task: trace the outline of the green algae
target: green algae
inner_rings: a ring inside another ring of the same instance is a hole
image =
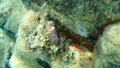
[[[91,36],[93,36],[99,32],[98,28],[101,27],[110,20],[115,20],[119,19],[120,16],[119,11],[119,1],[115,0],[69,0],[71,1],[65,0],[53,0],[55,1],[47,0],[1,0],[0,7],[0,25],[3,30],[10,36],[14,38],[14,42],[16,42],[15,46],[13,49],[13,51],[11,50],[13,53],[12,57],[10,60],[10,64],[12,68],[16,68],[17,66],[25,68],[40,68],[45,66],[41,66],[40,60],[42,60],[52,66],[53,68],[58,67],[62,68],[62,67],[66,68],[68,67],[75,68],[81,66],[78,64],[83,58],[83,62],[85,57],[81,58],[80,54],[75,52],[77,51],[73,51],[69,48],[73,40],[69,39],[67,35],[73,35],[79,37],[79,41],[81,42],[81,40],[86,40],[83,43],[85,42],[93,44],[94,47],[95,43],[95,40],[91,39]],[[54,22],[53,24],[59,36],[61,32],[62,33],[65,33],[66,36],[60,36],[58,45],[56,46],[50,38],[50,37],[47,33],[48,29],[46,28],[50,25],[49,22]],[[0,46],[3,54],[7,51],[4,52],[4,46]],[[3,42],[1,42],[1,45],[2,45],[6,44]],[[3,64],[2,64],[4,67],[4,60],[3,58]],[[7,52],[9,52],[8,48]],[[76,56],[80,56],[80,57],[76,57]],[[75,61],[78,60],[80,60],[79,61]],[[17,61],[16,62],[16,63],[13,62]],[[1,55],[4,56],[6,55]],[[85,64],[87,63],[86,61]]]

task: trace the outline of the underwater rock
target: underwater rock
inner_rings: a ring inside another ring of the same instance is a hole
[[[0,68],[5,68],[5,46],[6,48],[5,43],[4,34],[1,33],[2,28],[1,30],[0,28],[0,53],[1,51],[0,56]]]
[[[119,28],[120,26],[118,25],[109,26],[101,38],[99,38],[99,41],[95,39],[94,38],[98,38],[102,33],[104,28],[112,23],[116,22],[120,20],[120,10],[119,12],[120,5],[120,1],[118,0],[69,0],[71,1],[65,0],[12,0],[0,0],[0,29],[1,29],[3,33],[0,32],[0,50],[1,54],[0,61],[0,68],[8,67],[13,68],[67,68],[93,68],[91,65],[94,58],[94,65],[93,65],[95,68],[100,67],[100,68],[109,67],[119,67],[120,62],[119,59],[120,59],[119,50]],[[97,45],[95,46],[94,57],[93,59],[92,52],[94,50],[94,46],[96,43],[96,41],[98,41]]]
[[[119,23],[117,24],[111,25],[108,27],[107,27],[102,36],[97,43],[95,47],[94,54],[94,66],[93,64],[94,68],[119,68],[120,66],[120,38],[119,40],[120,36],[120,24]]]
[[[4,26],[5,29],[10,31],[16,36],[18,29],[18,25],[19,27],[20,19],[24,16],[22,15],[26,12],[23,12],[26,10],[22,9],[24,10],[20,12],[17,12],[17,11],[11,14],[11,15],[7,20],[5,25]]]
[[[61,25],[64,25],[67,29],[73,33],[83,37],[89,37],[94,35],[99,32],[98,28],[101,27],[110,20],[115,20],[119,18],[120,18],[119,12],[120,12],[119,10],[120,6],[119,7],[120,1],[116,0],[94,0],[96,1],[92,0],[91,1],[87,0],[69,0],[71,1],[63,0],[56,0],[52,1],[44,0],[38,1],[40,0],[28,0],[30,1],[34,4],[36,4],[36,6],[40,7],[42,7],[40,6],[45,7],[41,10],[48,13],[52,18],[49,19],[58,20],[56,23],[57,25],[59,20],[59,23],[60,21]],[[46,8],[44,3],[46,3],[46,5],[50,7],[49,8],[47,7]],[[31,9],[35,10],[35,5],[34,8]]]
[[[10,6],[12,5],[8,4],[10,3],[4,2],[0,4],[0,27],[1,27],[5,24],[11,13],[10,12],[10,8],[11,10]]]
[[[51,29],[48,30],[49,26],[54,26],[54,22],[53,20],[49,20],[45,17],[48,17],[44,14],[40,14],[39,12],[36,12],[31,10],[27,12],[26,13],[22,19],[21,20],[21,24],[20,24],[17,36],[17,39],[13,50],[13,54],[10,60],[10,64],[11,68],[21,67],[24,68],[45,68],[46,66],[51,67],[53,68],[57,66],[59,68],[63,68],[61,67],[68,68],[70,65],[71,67],[72,68],[77,67],[79,66],[80,68],[80,64],[82,64],[82,65],[87,64],[86,65],[88,64],[87,61],[91,61],[89,60],[90,59],[83,54],[79,53],[79,51],[76,53],[77,50],[75,50],[71,51],[70,46],[71,41],[70,39],[66,39],[66,37],[57,37],[57,39],[51,40],[55,37],[50,37],[52,36],[48,34]],[[54,40],[58,41],[59,38],[59,43],[55,44],[54,41]],[[59,61],[57,65],[54,65],[54,62],[58,61],[57,60]],[[81,60],[86,61],[85,63],[83,64],[82,63],[83,62],[78,62]],[[56,29],[56,27],[53,28]],[[82,59],[85,58],[87,59]],[[60,66],[59,64],[60,62]],[[38,58],[40,59],[37,59]],[[15,62],[17,63],[14,63]]]
[[[21,68],[43,68],[40,64],[39,66],[39,62],[38,64],[36,57],[37,59],[39,54],[40,56],[40,52],[32,52],[30,49],[30,45],[28,45],[26,39],[28,38],[25,36],[28,36],[29,32],[30,31],[35,28],[32,27],[36,25],[34,25],[35,23],[35,19],[34,21],[35,17],[35,13],[32,11],[28,11],[20,22],[21,22],[21,26],[20,24],[19,29],[17,36],[17,38],[14,49],[13,50],[13,54],[10,60],[10,64],[11,68],[17,68],[15,67],[19,68],[23,67]],[[33,42],[35,41],[30,41]]]
[[[0,21],[0,27],[6,31],[6,33],[9,33],[7,34],[14,38],[16,38],[16,33],[17,35],[18,28],[20,21],[20,20],[23,16],[23,15],[26,11],[26,9],[21,2],[22,1],[18,1],[13,0],[9,1],[5,1],[1,4],[0,5],[0,19],[1,23]]]
[[[12,50],[14,44],[14,40],[12,39],[8,36],[7,35],[1,28],[0,30],[0,68],[6,68],[8,66],[9,68],[9,60],[11,56]]]

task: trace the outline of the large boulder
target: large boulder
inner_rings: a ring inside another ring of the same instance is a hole
[[[107,27],[101,38],[99,40],[96,46],[95,45],[94,56],[94,68],[119,68],[120,66],[120,24],[114,24],[116,25],[112,25],[108,27]]]
[[[32,11],[28,11],[24,16],[22,20],[21,18],[21,24],[18,31],[16,43],[14,47],[12,56],[10,60],[10,64],[11,68],[17,68],[15,67],[24,68],[52,68],[50,67],[55,68],[73,68],[80,67],[84,68],[88,67],[85,65],[89,65],[88,68],[91,64],[91,61],[87,55],[81,50],[80,51],[79,45],[78,47],[72,46],[71,41],[72,40],[68,39],[64,36],[60,36],[60,38],[58,39],[58,35],[57,34],[55,30],[57,29],[54,26],[54,21],[46,19],[46,14],[42,14],[39,12],[35,12],[31,10]],[[58,41],[59,40],[59,44]],[[75,44],[77,45],[79,44]]]

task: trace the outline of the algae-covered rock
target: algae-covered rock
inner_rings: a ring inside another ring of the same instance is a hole
[[[2,1],[4,2],[0,4],[0,27],[2,27],[5,31],[6,29],[6,32],[12,36],[14,39],[16,35],[17,34],[18,28],[20,21],[20,20],[23,16],[23,15],[26,11],[26,9],[22,3],[21,1],[15,0],[8,1],[10,0],[6,1]]]
[[[4,25],[9,17],[11,13],[10,12],[10,4],[6,2],[2,2],[1,4],[0,2],[0,26]],[[7,4],[9,5],[6,5]]]
[[[57,19],[56,23],[58,23],[58,21],[73,33],[80,35],[78,36],[89,37],[97,33],[99,33],[99,31],[97,29],[106,23],[107,23],[107,21],[111,20],[115,20],[119,18],[119,11],[120,13],[119,8],[120,8],[119,5],[120,1],[112,0],[89,0],[91,1],[87,0],[69,0],[71,1],[63,0],[53,0],[55,1],[44,0],[38,1],[40,0],[29,0],[31,3],[31,5],[29,5],[30,8],[32,6],[32,10],[33,9],[39,10],[40,9],[35,7],[37,6],[38,7],[44,6],[42,7],[45,7],[41,10],[46,12],[51,15],[49,16],[53,18],[52,19],[56,20]],[[45,2],[49,8],[48,7],[46,8],[44,4]],[[36,6],[34,6],[32,5],[34,4],[36,4]]]
[[[1,54],[0,61],[0,68],[8,68],[6,67],[15,68],[93,68],[91,63],[94,58],[94,68],[107,68],[111,67],[115,68],[120,66],[119,45],[119,24],[117,25],[109,26],[106,30],[103,35],[99,40],[97,44],[96,43],[98,36],[102,33],[103,29],[109,24],[118,22],[120,18],[120,10],[119,12],[120,5],[120,1],[118,0],[67,0],[0,0],[0,29],[2,30],[0,33],[0,56]],[[94,53],[94,57],[93,59],[92,53],[95,44],[96,44]]]
[[[16,43],[13,52],[13,54],[10,60],[10,64],[11,68],[17,68],[15,67],[24,68],[41,68],[39,67],[48,68],[55,68],[53,67],[63,68],[61,67],[67,68],[71,66],[71,68],[81,67],[85,68],[86,67],[85,64],[90,64],[86,62],[88,61],[88,62],[90,61],[88,57],[83,53],[82,55],[78,50],[76,54],[76,50],[71,51],[70,46],[71,40],[69,39],[65,39],[67,38],[63,36],[59,38],[57,32],[56,27],[54,27],[54,21],[52,20],[48,20],[46,14],[42,14],[38,12],[32,11],[33,10],[29,11],[24,15],[23,19],[21,19],[21,24],[18,31]],[[84,65],[83,63],[82,65],[82,61],[85,61]],[[87,59],[82,59],[82,58],[86,58]],[[78,61],[83,60],[80,62]],[[17,63],[14,63],[15,62]]]
[[[5,35],[5,33],[1,28],[0,30],[0,68],[10,67],[9,66],[9,60],[11,56],[12,50],[14,43],[13,38],[12,40],[9,36],[8,37],[6,33]]]
[[[5,25],[4,26],[5,29],[10,31],[14,34],[16,35],[18,30],[18,25],[19,27],[20,19],[24,16],[22,15],[26,12],[25,11],[26,10],[22,9],[23,11],[19,12],[19,10],[11,14],[9,18],[7,20]]]
[[[1,29],[0,32],[0,53],[1,51],[0,56],[0,68],[4,68],[5,66],[5,40],[2,38],[4,38],[4,34],[1,33]]]
[[[31,28],[33,27],[35,23],[34,18],[35,20],[35,14],[32,10],[31,12],[27,12],[27,13],[21,21],[22,24],[20,26],[17,39],[16,42],[13,52],[13,54],[10,60],[10,66],[13,68],[17,68],[15,67],[22,68],[20,67],[25,68],[42,68],[37,61],[36,56],[39,55],[39,52],[35,52],[35,53],[30,50],[29,46],[26,41],[26,37],[29,31],[30,31],[35,28]]]
[[[112,25],[106,28],[106,30],[103,34],[101,38],[99,40],[96,46],[95,45],[94,56],[94,68],[119,68],[120,66],[120,39],[119,41],[120,35],[120,24],[114,24],[116,25]]]

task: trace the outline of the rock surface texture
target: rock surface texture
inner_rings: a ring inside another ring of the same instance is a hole
[[[114,24],[116,25],[112,25],[108,27],[107,27],[101,38],[99,40],[96,46],[95,45],[94,56],[95,57],[94,60],[95,58],[94,62],[95,66],[94,64],[94,68],[119,68],[120,66],[120,24]]]

